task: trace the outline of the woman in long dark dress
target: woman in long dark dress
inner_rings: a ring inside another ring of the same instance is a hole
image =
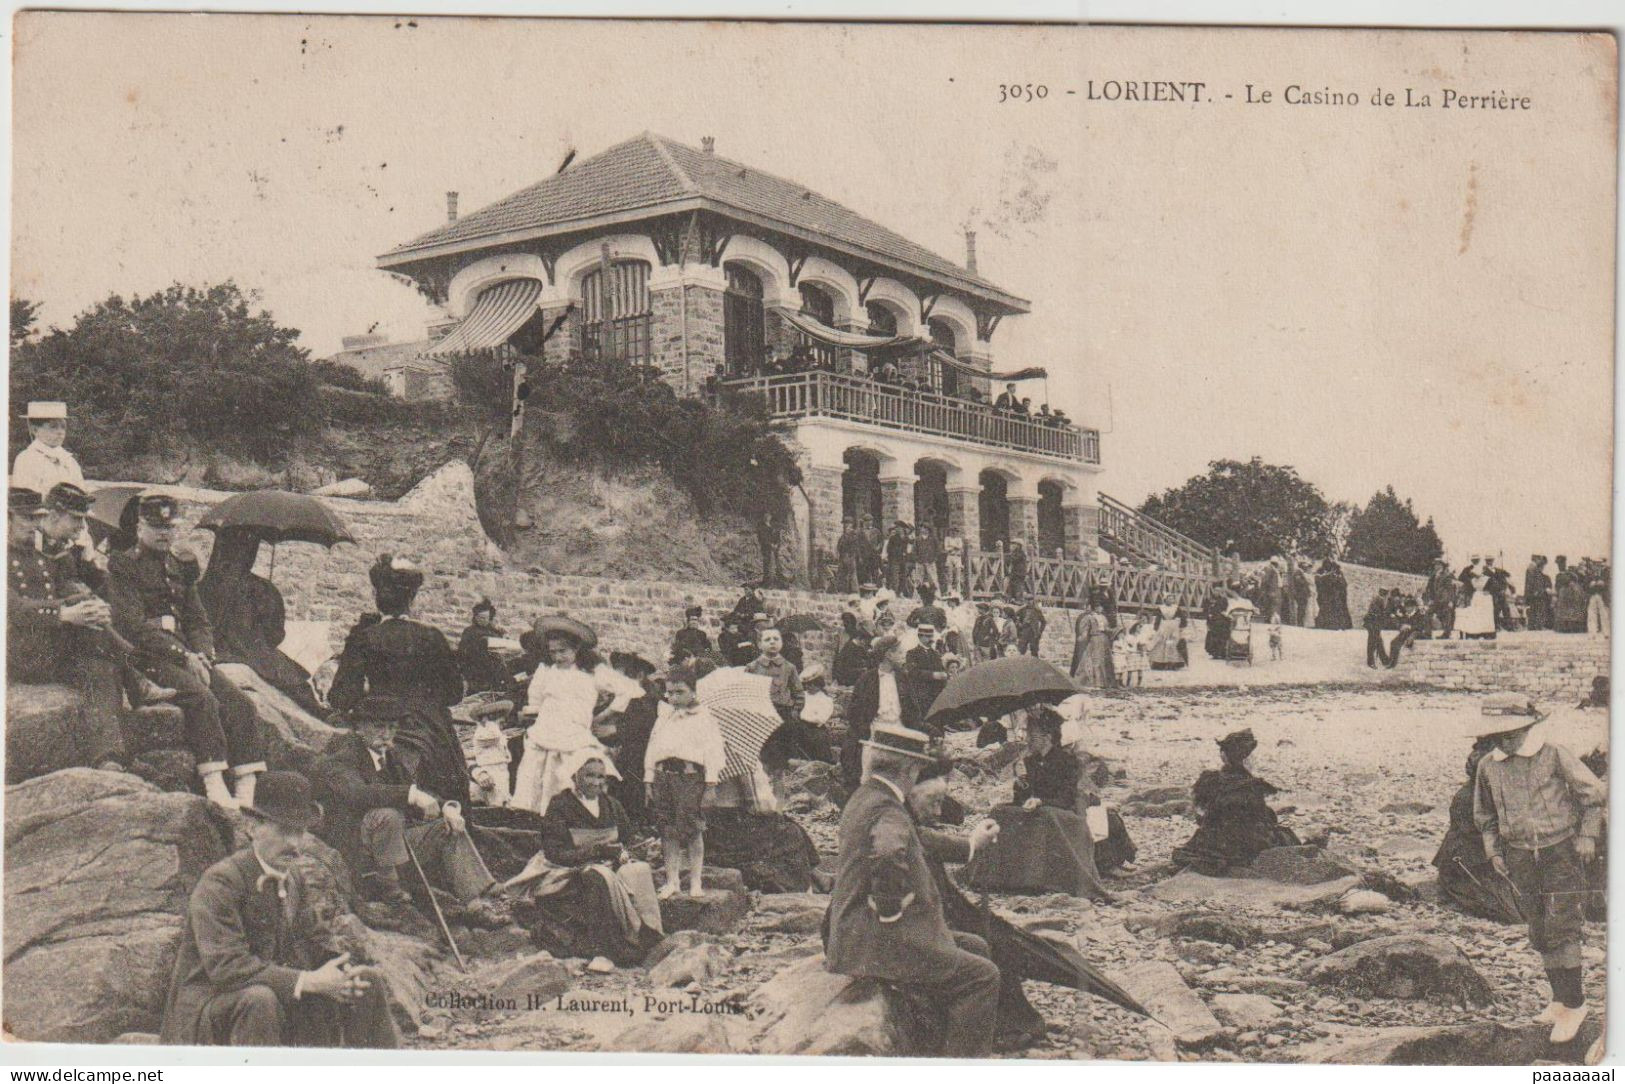
[[[1019,764],[1013,789],[1013,803],[1030,806],[1032,801],[1078,813],[1088,824],[1091,808],[1103,805],[1092,784],[1084,782],[1082,764],[1078,753],[1060,744],[1063,721],[1055,710],[1045,707],[1038,710],[1029,722],[1029,735],[1033,748]],[[1106,839],[1097,839],[1092,825],[1093,855],[1096,871],[1106,873],[1132,863],[1138,851],[1129,836],[1122,816],[1113,808],[1105,811]]]
[[[215,648],[219,661],[245,663],[267,682],[294,700],[302,710],[319,717],[325,714],[309,682],[310,673],[279,649],[285,635],[285,604],[280,592],[270,581],[252,573],[261,541],[254,532],[240,528],[219,529],[207,570],[198,583],[198,593],[213,626]]]
[[[472,608],[471,624],[463,630],[457,650],[458,662],[469,694],[485,691],[512,692],[513,674],[508,665],[489,648],[489,639],[504,636],[503,630],[495,624],[496,612],[493,602],[483,598]]]
[[[569,754],[565,767],[570,769],[571,785],[553,796],[542,823],[543,852],[509,886],[521,890],[523,898],[514,911],[531,930],[533,940],[558,956],[606,956],[621,966],[635,966],[664,935],[649,864],[632,859],[625,847],[634,841],[634,830],[623,806],[607,791],[607,778],[615,769],[601,749],[583,747]]]
[[[1347,630],[1353,627],[1348,605],[1348,589],[1345,577],[1338,563],[1328,558],[1322,564],[1315,577],[1315,585],[1317,605],[1316,628],[1332,630]]]
[[[469,803],[469,776],[466,760],[448,708],[463,698],[463,680],[454,654],[443,632],[409,618],[408,613],[423,580],[423,573],[407,561],[382,555],[369,571],[379,614],[364,615],[349,633],[328,698],[335,710],[347,711],[367,695],[391,695],[404,701],[410,709],[398,732],[396,746],[409,766],[415,760],[414,772],[417,784],[440,799]]]
[[[1249,728],[1226,736],[1219,741],[1223,767],[1202,772],[1193,789],[1193,803],[1198,816],[1198,830],[1184,845],[1173,850],[1172,861],[1178,867],[1187,867],[1214,877],[1234,868],[1248,866],[1261,852],[1272,847],[1298,845],[1297,836],[1278,823],[1277,815],[1265,801],[1279,789],[1250,773],[1247,761],[1258,744]]]
[[[1204,601],[1204,617],[1206,624],[1204,647],[1210,658],[1226,659],[1231,625],[1227,610],[1230,596],[1223,585],[1215,584]]]

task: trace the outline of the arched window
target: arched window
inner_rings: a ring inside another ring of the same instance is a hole
[[[725,265],[727,283],[724,298],[724,344],[726,367],[729,374],[743,374],[759,370],[765,358],[763,287],[760,277],[743,264],[733,262]]]
[[[895,336],[897,332],[897,322],[895,314],[883,304],[871,301],[867,303],[866,308],[869,330],[869,334],[877,336]]]
[[[648,284],[650,268],[646,261],[614,261],[606,276],[603,268],[595,268],[584,277],[582,283],[583,326],[583,352],[588,359],[621,361],[637,365],[649,364],[651,360],[651,302]]]
[[[830,294],[817,286],[807,283],[802,283],[799,288],[802,301],[801,311],[828,327],[833,328],[835,323],[834,308],[834,299]]]
[[[938,318],[933,318],[928,321],[928,329],[932,342],[949,354],[957,354],[956,345],[956,339],[952,328],[944,321]]]

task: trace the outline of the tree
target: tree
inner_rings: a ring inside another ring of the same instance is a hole
[[[279,325],[267,311],[254,311],[259,298],[229,281],[201,289],[177,285],[145,297],[110,296],[79,316],[72,327],[12,345],[10,387],[13,400],[62,399],[73,405],[76,444],[89,466],[115,467],[130,456],[191,443],[271,462],[290,450],[291,439],[319,430],[333,408],[365,415],[380,396],[350,394],[360,402],[333,407],[326,386],[332,380],[297,343],[300,331]],[[371,386],[364,381],[347,381],[365,392]],[[13,332],[17,326],[18,300],[13,300]]]
[[[1248,461],[1228,460],[1211,461],[1207,473],[1193,477],[1181,486],[1145,500],[1140,511],[1206,545],[1227,551],[1234,548],[1243,560],[1260,560],[1281,552],[1302,552],[1315,557],[1331,555],[1333,544],[1328,503],[1315,485],[1299,477],[1293,467],[1267,464],[1255,456]]]
[[[37,319],[39,304],[20,297],[10,298],[9,339],[10,346],[14,347],[28,339],[33,333]]]
[[[1365,508],[1355,513],[1349,524],[1345,555],[1350,562],[1397,571],[1424,574],[1430,571],[1435,560],[1443,554],[1443,547],[1431,518],[1422,524],[1409,499],[1401,500],[1391,485],[1371,496]]]

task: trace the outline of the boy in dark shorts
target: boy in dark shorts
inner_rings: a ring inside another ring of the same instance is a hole
[[[663,899],[677,895],[685,850],[688,858],[690,896],[703,895],[704,835],[703,803],[707,796],[714,794],[725,759],[725,749],[716,719],[698,700],[695,671],[681,666],[670,671],[666,677],[665,700],[652,730],[644,759],[649,804],[663,847],[665,859],[665,882],[658,894]]]

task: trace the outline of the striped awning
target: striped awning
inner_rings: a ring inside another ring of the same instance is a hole
[[[539,280],[526,278],[504,281],[481,292],[469,313],[461,322],[427,352],[425,356],[438,357],[489,350],[502,345],[521,328],[535,311],[542,285]]]

